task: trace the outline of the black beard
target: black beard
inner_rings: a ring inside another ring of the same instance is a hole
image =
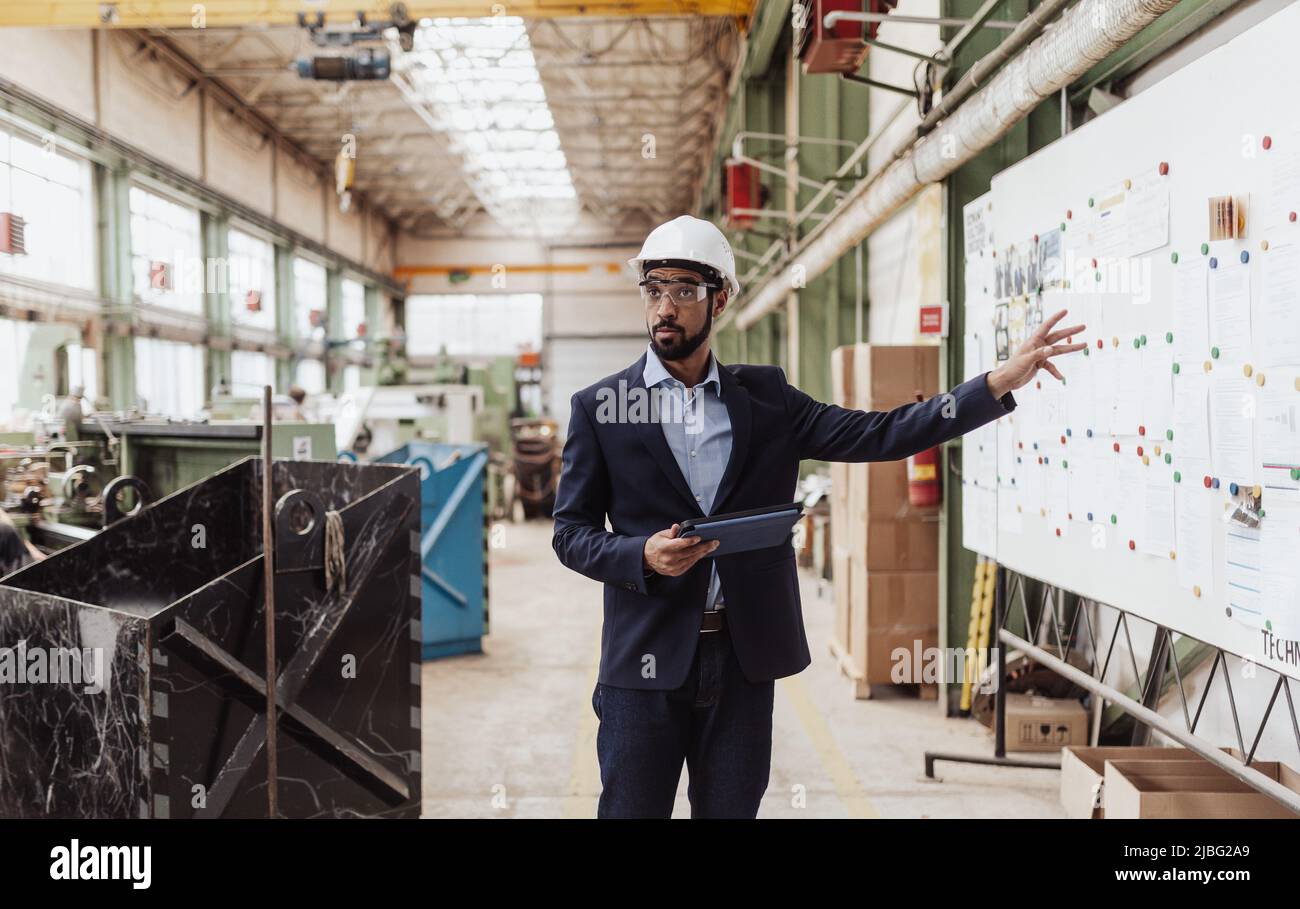
[[[652,348],[661,361],[677,361],[685,359],[698,350],[710,336],[713,317],[711,304],[713,300],[709,300],[709,307],[706,317],[706,322],[700,332],[692,336],[683,336],[681,340],[669,346],[661,345],[655,337],[652,328],[648,330]]]

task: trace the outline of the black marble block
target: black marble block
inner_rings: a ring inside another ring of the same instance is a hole
[[[115,523],[96,536],[9,576],[0,583],[0,817],[265,817],[267,813],[264,586],[260,459],[248,458]],[[418,817],[420,806],[419,472],[398,466],[276,461],[272,471],[277,662],[279,814],[289,817]],[[345,581],[327,587],[325,563],[328,512],[342,519]]]

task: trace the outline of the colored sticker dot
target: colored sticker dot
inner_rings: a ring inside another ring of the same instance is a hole
[[[1214,359],[1218,359],[1220,355],[1220,349],[1216,346],[1211,348],[1211,357]]]
[[[1112,514],[1110,519],[1112,524],[1117,524],[1117,515],[1113,514]]]
[[[1217,269],[1218,262],[1217,257],[1211,257],[1209,261],[1209,267],[1212,269]]]
[[[1179,255],[1176,251],[1172,252],[1170,257],[1172,263],[1177,264],[1179,259]]]
[[[1163,455],[1165,464],[1170,464],[1172,460],[1172,455],[1167,452]]]
[[[1177,375],[1180,371],[1180,366],[1176,361],[1172,366],[1172,372]]]
[[[1202,255],[1208,254],[1209,248],[1207,243],[1202,243],[1200,249]]]
[[[1171,331],[1165,333],[1165,339],[1167,343],[1173,343],[1173,334]]]
[[[1094,207],[1094,198],[1090,197],[1088,200],[1088,205],[1090,208]]]
[[[1240,262],[1244,264],[1249,262],[1249,252],[1243,249],[1240,254]]]
[[[1181,482],[1181,474],[1179,471],[1175,471],[1173,475],[1174,480],[1176,483]]]
[[[1172,442],[1173,438],[1173,429],[1166,429],[1166,439]]]

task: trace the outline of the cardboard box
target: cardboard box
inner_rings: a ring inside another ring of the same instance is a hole
[[[1082,746],[1088,742],[1088,715],[1080,702],[1072,699],[1056,699],[1009,692],[1006,697],[1006,747],[1008,751],[1027,752],[1056,752],[1067,746]]]
[[[1103,805],[1106,818],[1114,819],[1294,819],[1296,815],[1284,806],[1207,761],[1108,761],[1104,764]],[[1251,767],[1294,791],[1300,792],[1300,775],[1290,767],[1274,762],[1254,762]]]
[[[1082,819],[1102,817],[1104,766],[1107,761],[1122,761],[1126,762],[1147,761],[1208,763],[1204,758],[1189,749],[1177,747],[1158,747],[1105,746],[1101,747],[1067,747],[1062,750],[1060,787],[1060,800],[1069,818]]]
[[[930,520],[914,519],[902,521],[855,520],[850,525],[850,555],[865,571],[937,571],[939,566],[938,523]]]
[[[915,401],[917,392],[928,398],[938,393],[939,361],[939,346],[898,346],[857,344],[853,354],[853,402],[856,409],[882,411]]]
[[[865,571],[859,561],[853,561],[851,570],[848,642],[848,651],[854,675],[868,684],[894,685],[892,655],[896,648],[902,647],[912,655],[919,640],[921,651],[938,645],[938,572],[895,572]]]
[[[832,629],[832,642],[843,655],[849,653],[851,597],[852,586],[851,565],[848,551],[832,542],[832,590],[834,613],[834,619]]]

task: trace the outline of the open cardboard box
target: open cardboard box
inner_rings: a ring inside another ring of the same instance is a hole
[[[1105,763],[1109,761],[1193,762],[1211,766],[1204,758],[1189,749],[1177,747],[1162,747],[1103,746],[1099,747],[1066,747],[1062,749],[1061,767],[1060,802],[1071,819],[1086,819],[1103,817],[1102,794]]]
[[[1293,819],[1297,816],[1284,806],[1209,762],[1185,761],[1107,761],[1105,765],[1103,795],[1105,816],[1109,818],[1250,819]],[[1300,793],[1300,775],[1288,766],[1275,762],[1253,762],[1251,768]]]
[[[1108,817],[1113,818],[1295,818],[1292,812],[1187,748],[1176,747],[1111,747],[1063,748],[1062,754],[1061,802],[1070,818]],[[1283,763],[1255,761],[1250,767],[1300,793],[1300,773]],[[1229,747],[1221,750],[1240,761],[1240,751]]]

